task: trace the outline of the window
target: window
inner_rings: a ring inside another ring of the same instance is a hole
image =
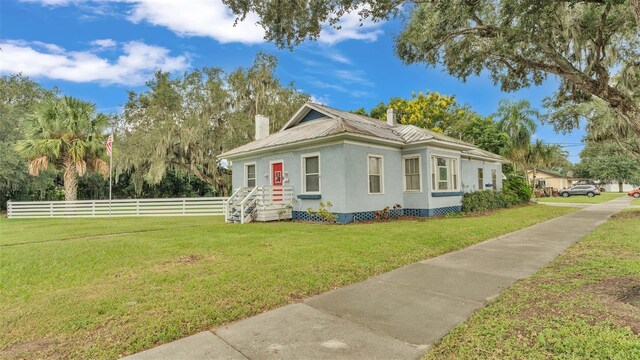
[[[421,191],[421,174],[420,155],[416,156],[407,157],[403,158],[403,164],[404,186],[405,191]]]
[[[306,155],[302,157],[303,177],[303,191],[306,193],[320,193],[320,155]]]
[[[383,194],[383,160],[382,156],[374,155],[368,155],[368,169],[369,191],[370,194]]]
[[[431,167],[432,191],[450,191],[458,189],[458,172],[457,159],[437,156],[431,156]]]
[[[493,191],[497,191],[497,171],[496,169],[492,169],[491,171],[492,183],[492,187]]]
[[[255,187],[256,185],[256,165],[254,164],[247,164],[248,165],[245,165],[246,187]]]
[[[483,168],[478,168],[478,190],[483,190],[484,188],[484,173]]]

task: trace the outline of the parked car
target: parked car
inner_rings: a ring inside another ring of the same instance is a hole
[[[589,197],[594,197],[592,196],[600,195],[600,189],[593,185],[577,185],[567,189],[563,189],[558,192],[559,196],[567,197],[575,195],[585,195]]]
[[[640,198],[640,188],[633,190],[628,193],[628,197],[629,196],[636,198]]]

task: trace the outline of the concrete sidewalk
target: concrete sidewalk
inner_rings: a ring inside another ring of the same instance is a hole
[[[359,283],[338,289],[219,328],[215,334],[204,332],[132,356],[127,359],[393,359],[416,359],[421,357],[429,347],[516,281],[534,273],[578,240],[592,231],[612,215],[628,205],[629,199],[620,199],[600,204],[450,253],[413,264]]]

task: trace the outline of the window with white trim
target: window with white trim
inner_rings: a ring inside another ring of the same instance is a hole
[[[457,159],[439,156],[431,156],[431,169],[432,191],[451,191],[458,190],[458,170]]]
[[[403,165],[404,187],[404,191],[421,191],[421,182],[420,155],[414,156],[408,156],[403,158]]]
[[[484,190],[484,173],[483,168],[478,168],[478,190]]]
[[[302,157],[303,177],[303,191],[306,193],[320,193],[320,159],[319,155],[307,155]]]
[[[245,165],[245,174],[246,178],[245,182],[247,187],[255,187],[256,185],[256,165],[254,164],[249,164]]]
[[[368,155],[368,170],[369,194],[383,194],[383,157],[378,155]]]

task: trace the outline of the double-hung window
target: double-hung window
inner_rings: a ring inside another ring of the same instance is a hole
[[[246,164],[245,167],[245,172],[246,180],[245,182],[247,187],[255,187],[256,185],[256,165],[254,164]]]
[[[383,175],[383,157],[380,155],[368,155],[368,172],[369,194],[381,194],[384,192]]]
[[[421,176],[420,155],[414,156],[407,156],[403,158],[404,191],[421,191]]]
[[[313,155],[305,155],[302,157],[303,177],[303,189],[304,193],[320,193],[320,157],[317,153]]]
[[[451,191],[458,190],[458,162],[456,158],[451,158],[439,156],[431,156],[431,169],[432,191]]]
[[[478,190],[484,190],[484,173],[483,168],[478,168]]]

